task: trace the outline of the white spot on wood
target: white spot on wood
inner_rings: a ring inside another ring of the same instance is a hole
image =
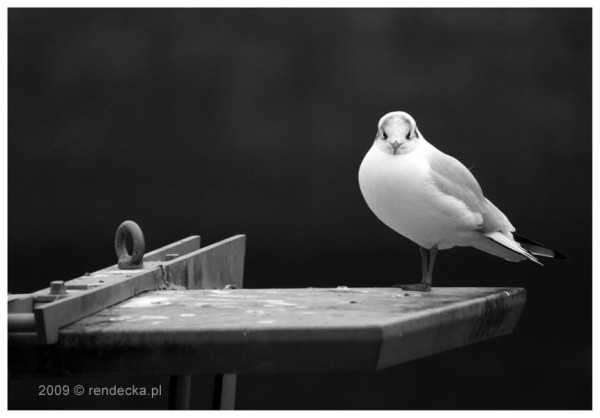
[[[368,290],[352,289],[346,286],[339,286],[334,289],[331,289],[331,291],[336,292],[349,292],[364,293],[368,293]]]
[[[226,297],[238,297],[238,296],[235,291],[229,290],[230,289],[225,290],[219,289],[215,289],[217,290],[211,290],[210,292],[217,295],[217,296]]]
[[[272,324],[276,321],[272,320],[260,320],[258,321],[257,322],[257,323],[262,324]]]
[[[196,316],[195,314],[191,313],[183,313],[179,315],[182,317],[192,317]]]
[[[156,305],[167,305],[171,304],[170,299],[163,297],[140,297],[136,298],[133,298],[123,303],[120,307],[123,308],[142,308],[151,306]]]
[[[168,316],[160,315],[144,315],[140,316],[141,321],[142,320],[148,320],[165,319],[169,319],[169,317]]]
[[[244,312],[246,313],[244,314],[251,315],[261,316],[265,314],[265,311],[261,310],[248,310]]]
[[[294,306],[297,304],[282,301],[280,300],[265,300],[261,301],[272,305]]]
[[[121,317],[113,317],[109,318],[109,321],[114,322],[120,322],[132,319],[134,317],[128,316],[123,316]]]

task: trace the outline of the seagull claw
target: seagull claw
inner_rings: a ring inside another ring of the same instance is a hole
[[[395,287],[399,287],[404,290],[410,291],[429,292],[431,291],[431,285],[427,283],[414,283],[416,284],[395,285],[393,286]]]

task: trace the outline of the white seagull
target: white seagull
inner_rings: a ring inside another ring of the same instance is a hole
[[[398,111],[385,114],[379,121],[377,134],[373,145],[364,158],[359,170],[359,182],[361,191],[368,206],[383,223],[420,246],[422,262],[422,282],[400,286],[406,290],[427,291],[431,289],[433,269],[437,251],[458,246],[470,246],[513,262],[530,260],[541,265],[536,256],[565,259],[565,255],[515,233],[515,229],[508,219],[494,204],[484,197],[481,188],[469,169],[456,159],[440,151],[424,139],[416,125],[415,121],[408,113]]]

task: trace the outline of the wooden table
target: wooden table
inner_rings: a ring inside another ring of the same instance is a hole
[[[134,240],[134,253],[143,258],[134,269],[113,266],[58,284],[68,290],[54,293],[51,287],[26,295],[10,295],[8,306],[8,377],[35,377],[136,375],[171,375],[169,387],[169,406],[178,409],[188,408],[192,374],[215,374],[214,408],[230,409],[234,406],[236,377],[237,373],[352,371],[377,370],[411,360],[512,332],[525,305],[525,291],[520,288],[433,288],[430,293],[410,292],[395,288],[357,288],[243,289],[245,235],[237,235],[201,249],[199,236],[194,235],[143,255],[143,233],[134,221],[124,221],[117,230],[115,245],[120,263],[128,257],[124,233]]]
[[[267,372],[346,371],[376,370],[512,332],[524,307],[526,295],[522,288],[435,288],[429,293],[409,292],[396,288],[338,288],[182,290],[167,290],[146,292],[81,320],[60,330],[58,344],[40,346],[34,335],[16,333],[9,336],[9,375],[13,377],[36,376],[157,375],[226,374]]]

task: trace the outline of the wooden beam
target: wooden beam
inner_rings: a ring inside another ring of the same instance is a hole
[[[173,284],[182,286],[189,290],[194,289],[219,289],[229,285],[241,288],[243,284],[245,249],[246,239],[244,235],[237,235],[177,258],[172,261],[162,263],[169,279]]]
[[[31,313],[33,309],[33,296],[30,294],[8,294],[8,313]]]
[[[67,282],[67,286],[72,285],[80,286],[93,284],[98,286],[74,293],[70,296],[48,303],[36,305],[33,310],[38,334],[42,343],[51,344],[58,342],[58,330],[62,327],[144,292],[163,288],[166,281],[194,288],[198,286],[211,285],[218,286],[225,282],[241,285],[243,278],[243,268],[245,244],[245,236],[239,235],[204,248],[185,253],[199,245],[200,237],[191,237],[148,254],[149,259],[162,259],[169,253],[176,252],[183,255],[171,261],[144,261],[144,269],[132,270],[120,270],[113,266],[83,277]],[[49,295],[49,289],[33,293],[33,297]]]
[[[191,236],[189,237],[168,245],[148,253],[144,255],[143,260],[146,261],[167,261],[166,255],[176,253],[174,254],[185,255],[197,250],[201,247],[201,236]]]

